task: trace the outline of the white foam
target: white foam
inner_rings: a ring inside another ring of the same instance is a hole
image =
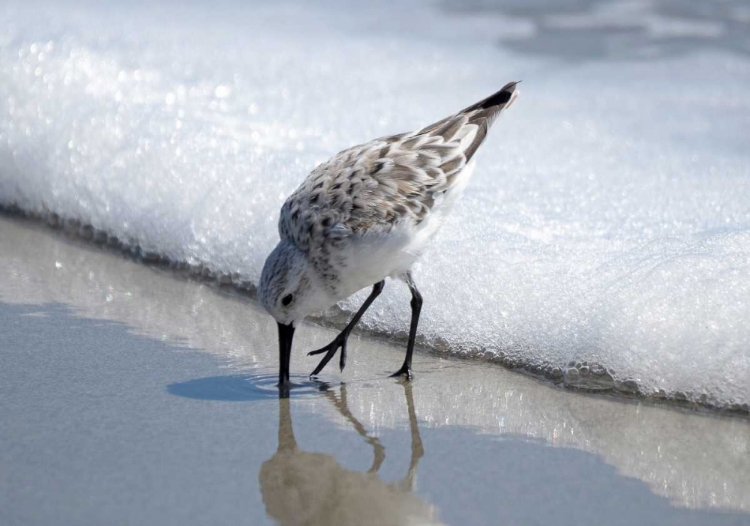
[[[0,23],[10,30],[0,36],[0,201],[77,218],[177,260],[206,262],[216,269],[256,281],[267,253],[274,246],[279,205],[316,164],[348,145],[426,124],[489,94],[509,80],[524,79],[521,98],[497,124],[478,158],[478,166],[464,198],[415,274],[426,301],[421,329],[427,344],[468,352],[498,354],[526,363],[566,367],[569,361],[593,361],[615,371],[616,379],[633,379],[645,390],[705,394],[720,404],[750,402],[750,152],[750,64],[746,58],[718,52],[639,62],[562,63],[509,53],[480,38],[463,41],[454,35],[469,35],[473,24],[413,3],[411,10],[427,13],[439,31],[383,30],[384,14],[362,17],[330,7],[232,5],[228,8],[111,5],[54,7],[42,9],[10,4],[0,11]],[[397,334],[408,326],[408,299],[403,287],[392,285],[364,320],[375,329]],[[442,36],[455,24],[453,39]]]

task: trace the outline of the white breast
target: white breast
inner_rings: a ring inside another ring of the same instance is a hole
[[[360,237],[352,237],[349,243],[343,246],[339,254],[345,262],[345,266],[339,269],[340,293],[337,301],[344,299],[359,290],[372,285],[388,277],[395,277],[408,271],[416,260],[424,253],[433,237],[437,234],[444,221],[461,195],[476,165],[472,161],[458,176],[456,183],[447,191],[436,197],[432,211],[421,223],[406,222],[398,224],[386,233],[378,232],[368,233]]]

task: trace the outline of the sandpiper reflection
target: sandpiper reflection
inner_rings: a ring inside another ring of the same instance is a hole
[[[362,526],[421,525],[439,525],[436,508],[412,493],[417,465],[424,451],[416,419],[411,385],[405,382],[404,387],[407,404],[411,436],[411,459],[404,478],[394,483],[385,483],[378,478],[378,472],[385,459],[385,449],[377,438],[369,434],[348,408],[346,386],[342,384],[339,397],[333,391],[325,390],[324,394],[362,437],[373,447],[373,462],[368,472],[351,471],[341,466],[332,455],[300,451],[294,436],[289,398],[279,398],[279,424],[277,453],[262,465],[259,476],[262,497],[267,513],[281,525],[330,526],[358,525]]]

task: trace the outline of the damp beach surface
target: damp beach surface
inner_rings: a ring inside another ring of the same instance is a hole
[[[434,2],[248,1],[4,0],[0,16],[0,525],[85,524],[226,524],[677,525],[750,524],[750,149],[750,13],[745,2],[567,0]],[[491,130],[465,195],[413,274],[425,299],[411,385],[387,377],[402,363],[410,308],[407,288],[389,284],[351,338],[346,372],[327,371],[316,383],[306,377],[318,362],[305,354],[328,343],[366,296],[365,290],[339,305],[321,326],[306,323],[297,330],[292,358],[293,381],[299,383],[287,401],[277,398],[277,325],[249,296],[276,241],[280,204],[315,166],[344,148],[435,121],[521,78],[521,98]]]
[[[297,386],[288,400],[279,400],[275,389],[276,337],[275,323],[251,300],[216,287],[194,282],[71,239],[31,222],[2,218],[0,222],[0,397],[0,421],[0,523],[9,526],[47,524],[420,524],[673,524],[677,525],[750,524],[750,421],[741,417],[729,418],[567,391],[491,364],[415,355],[415,381],[405,385],[386,376],[403,359],[403,347],[354,337],[345,374],[330,373],[313,383],[305,375],[317,362],[304,353],[330,340],[333,331],[305,324],[298,331],[291,367]]]
[[[417,344],[445,354],[490,360],[587,389],[604,389],[742,412],[750,411],[750,154],[746,144],[750,121],[750,20],[744,0],[725,0],[714,6],[684,1],[541,0],[528,3],[494,0],[447,3],[419,0],[397,2],[283,1],[176,1],[4,0],[0,14],[0,207],[11,206],[155,261],[166,260],[241,286],[256,286],[265,259],[278,240],[277,224],[282,203],[314,167],[347,147],[426,125],[484,98],[512,80],[523,80],[518,101],[498,120],[476,157],[476,169],[464,195],[412,274],[425,299]],[[359,323],[371,333],[388,340],[405,340],[410,298],[405,287],[388,286]],[[327,319],[339,329],[367,294],[365,290],[339,305],[341,317]]]

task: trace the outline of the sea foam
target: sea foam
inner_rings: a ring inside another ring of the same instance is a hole
[[[12,3],[0,10],[0,203],[76,219],[150,252],[256,283],[265,257],[277,241],[278,208],[313,166],[345,147],[379,136],[417,128],[474,102],[511,80],[523,79],[520,99],[495,126],[477,158],[478,166],[463,199],[414,273],[424,297],[421,345],[457,354],[488,358],[555,378],[571,386],[620,390],[735,407],[750,403],[750,107],[750,62],[745,56],[716,51],[636,61],[563,62],[542,56],[530,57],[498,48],[468,21],[413,2],[410,9],[429,18],[437,29],[408,31],[408,22],[388,28],[378,8],[359,6],[351,11],[321,4],[311,8],[227,3],[215,7],[110,3],[106,6],[49,3],[43,10]],[[372,331],[403,339],[409,319],[408,292],[393,282],[362,321]],[[365,292],[342,304],[345,310],[356,309]]]

